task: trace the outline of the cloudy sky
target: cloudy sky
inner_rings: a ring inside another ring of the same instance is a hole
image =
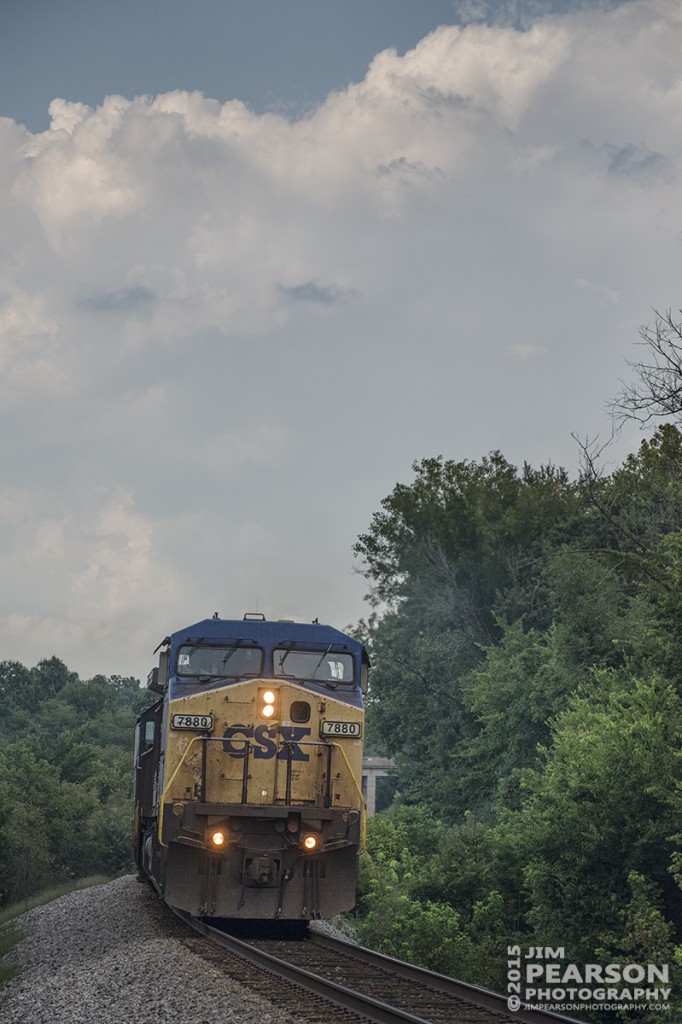
[[[628,374],[639,326],[652,320],[652,309],[679,308],[682,235],[682,10],[678,0],[484,3],[477,0],[122,0],[101,6],[88,0],[3,0],[0,31],[0,425],[2,439],[0,656],[30,664],[55,653],[76,671],[146,675],[154,646],[166,633],[218,610],[224,618],[252,610],[344,626],[366,613],[366,582],[355,572],[351,546],[397,481],[410,482],[412,460],[433,455],[472,460],[499,448],[511,462],[578,464],[572,432],[605,438],[610,430],[604,404]],[[641,435],[630,429],[612,450],[616,461],[636,446]]]

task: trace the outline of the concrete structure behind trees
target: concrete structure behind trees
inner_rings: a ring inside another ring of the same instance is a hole
[[[384,757],[364,757],[362,769],[362,792],[366,802],[368,818],[376,813],[376,784],[378,778],[385,777],[398,768],[394,760]]]

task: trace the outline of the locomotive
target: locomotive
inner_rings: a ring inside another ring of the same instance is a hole
[[[362,643],[328,625],[266,620],[261,614],[246,614],[242,620],[205,619],[167,636],[157,648],[159,663],[149,674],[147,685],[160,698],[139,717],[135,734],[134,855],[140,877],[147,877],[168,904],[195,917],[299,921],[332,916],[354,906],[359,852],[364,848],[366,810],[361,789],[364,720],[363,695],[367,690],[368,656]]]

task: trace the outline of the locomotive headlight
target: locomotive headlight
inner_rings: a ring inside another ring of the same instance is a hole
[[[302,843],[303,849],[307,852],[313,852],[320,848],[320,840],[319,836],[312,834],[308,834],[302,837]]]
[[[258,710],[260,717],[268,719],[278,718],[278,692],[272,689],[266,688],[262,688],[258,690]]]
[[[213,846],[217,849],[221,848],[226,844],[227,838],[226,833],[221,830],[216,830],[211,833],[210,837],[210,841]]]

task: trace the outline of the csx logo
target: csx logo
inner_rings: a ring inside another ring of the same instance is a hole
[[[235,725],[225,730],[223,747],[226,753],[235,758],[245,758],[247,746],[245,740],[251,740],[250,752],[255,759],[269,759],[275,757],[285,761],[289,755],[295,761],[309,761],[309,755],[303,752],[298,743],[311,734],[311,728],[279,726],[279,734],[284,744],[278,752],[276,742],[277,730],[275,726],[260,725],[255,728],[243,725]]]

